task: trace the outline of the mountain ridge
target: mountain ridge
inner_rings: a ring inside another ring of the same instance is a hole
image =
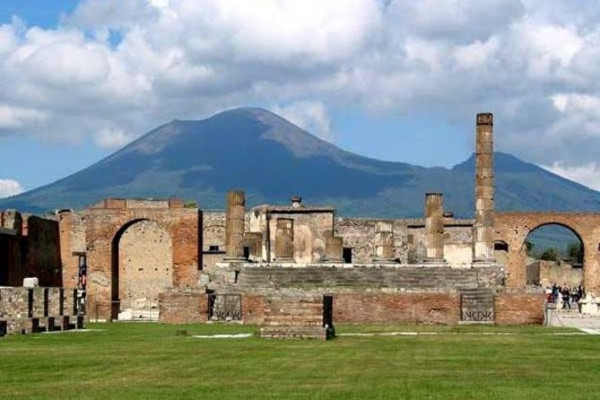
[[[450,168],[415,166],[407,163],[377,160],[352,153],[314,136],[274,113],[260,108],[245,107],[226,111],[203,120],[173,120],[154,129],[98,162],[57,181],[7,199],[0,199],[0,208],[15,208],[32,212],[61,208],[82,208],[106,197],[177,197],[198,201],[201,208],[223,208],[226,191],[232,188],[246,189],[248,206],[266,203],[287,203],[290,195],[302,195],[309,204],[332,204],[342,216],[413,217],[423,214],[424,193],[436,190],[445,194],[445,209],[454,211],[457,216],[472,217],[475,155]],[[496,203],[499,210],[513,210],[600,211],[600,193],[505,153],[495,153]]]

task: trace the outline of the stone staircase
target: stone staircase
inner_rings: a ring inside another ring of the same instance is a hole
[[[267,300],[267,305],[264,311],[265,314],[264,327],[260,329],[260,337],[265,338],[294,338],[305,339],[307,338],[325,340],[329,338],[331,333],[330,327],[323,327],[323,296],[313,295],[305,295],[301,296],[269,296]]]
[[[271,289],[278,290],[287,288],[312,289],[379,289],[388,288],[402,290],[446,290],[454,291],[464,288],[475,288],[479,286],[477,269],[454,269],[447,267],[426,268],[410,267],[363,267],[343,268],[321,267],[313,266],[297,268],[271,267],[242,267],[237,274],[236,281],[232,286],[242,291],[261,289]]]

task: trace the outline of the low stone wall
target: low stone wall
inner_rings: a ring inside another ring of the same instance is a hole
[[[333,293],[333,320],[337,323],[387,323],[410,324],[441,324],[452,325],[461,323],[461,294],[452,292],[391,293],[362,291]],[[489,321],[498,324],[543,324],[545,300],[544,294],[520,292],[500,292],[493,295],[495,314],[495,321]],[[245,324],[268,325],[274,320],[272,315],[274,304],[266,294],[242,294],[242,319]],[[302,297],[300,291],[295,297]],[[281,313],[285,317],[285,307]]]
[[[202,323],[207,322],[208,310],[208,296],[205,290],[186,288],[174,288],[159,294],[159,321],[163,323],[177,324],[196,323]]]
[[[543,324],[544,320],[544,313],[546,301],[546,295],[542,293],[512,292],[507,291],[496,294],[495,301],[495,320],[496,324]]]
[[[338,323],[399,323],[422,324],[458,324],[460,317],[460,295],[456,293],[341,293],[333,295],[334,307],[334,320]]]
[[[30,333],[45,330],[62,330],[83,327],[83,316],[78,314],[75,290],[59,288],[45,288],[1,287],[0,292],[0,321],[6,321],[7,334],[24,333]]]

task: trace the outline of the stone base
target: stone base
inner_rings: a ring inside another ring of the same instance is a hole
[[[472,264],[473,267],[491,267],[496,266],[499,264],[494,260],[474,260]]]
[[[398,264],[398,260],[396,259],[388,259],[378,258],[374,258],[372,259],[374,263],[385,264]]]
[[[279,339],[308,339],[327,340],[333,338],[332,333],[326,327],[312,326],[270,326],[261,328],[259,334],[260,338]]]

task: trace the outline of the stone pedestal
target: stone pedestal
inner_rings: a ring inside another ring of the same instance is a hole
[[[381,262],[394,262],[395,256],[395,246],[393,232],[393,223],[388,221],[377,221],[375,228],[375,253],[372,261]]]
[[[294,262],[294,219],[278,218],[277,222],[275,244],[275,262]]]
[[[342,252],[343,254],[343,238],[334,236],[327,236],[325,242],[325,261],[332,263],[342,263],[343,261]]]
[[[244,260],[244,234],[245,212],[245,193],[242,191],[229,191],[227,194],[227,204],[225,228],[226,228],[226,260]]]
[[[443,205],[443,195],[440,193],[426,193],[425,210],[425,235],[426,255],[425,262],[434,262],[438,263],[444,261],[444,228]]]
[[[582,314],[593,315],[600,315],[598,304],[598,300],[594,298],[589,292],[579,303],[580,311]]]
[[[489,113],[479,113],[476,118],[476,150],[475,211],[475,217],[473,237],[473,259],[475,263],[480,262],[494,262],[494,183],[493,160],[493,114]]]

